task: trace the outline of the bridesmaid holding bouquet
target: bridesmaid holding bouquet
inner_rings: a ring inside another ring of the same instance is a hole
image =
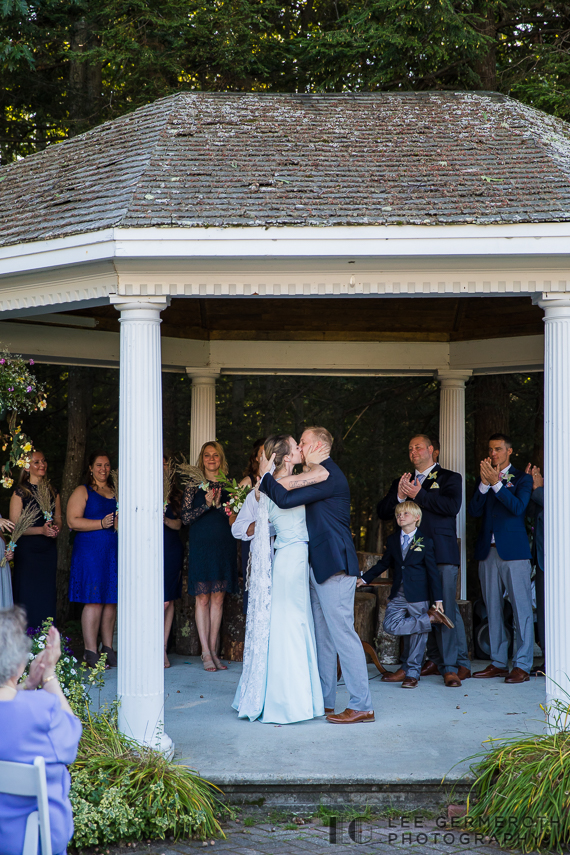
[[[29,519],[28,525],[18,540],[14,555],[14,583],[13,598],[15,603],[25,607],[30,628],[38,628],[49,617],[56,618],[57,536],[61,527],[61,511],[60,498],[47,479],[47,463],[43,452],[35,449],[31,455],[29,470],[22,469],[18,486],[10,500],[10,519],[16,526],[24,512]]]

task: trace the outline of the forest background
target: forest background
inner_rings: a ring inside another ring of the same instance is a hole
[[[0,0],[0,163],[5,164],[77,134],[156,99],[180,90],[282,92],[295,91],[488,90],[501,92],[560,117],[570,120],[570,3],[515,0],[253,0],[73,0]],[[418,432],[438,433],[439,383],[421,378],[233,377],[221,377],[217,385],[217,433],[227,450],[232,476],[242,474],[253,440],[279,430],[299,435],[306,424],[322,423],[335,434],[333,456],[346,472],[352,488],[352,519],[357,548],[376,551],[386,531],[379,527],[374,508],[393,478],[410,468],[406,450],[410,436]],[[105,447],[117,464],[118,371],[36,365],[36,373],[48,386],[48,409],[27,419],[25,428],[48,458],[51,478],[65,499],[78,481],[89,449]],[[467,460],[469,497],[490,432],[512,431],[518,465],[542,461],[542,374],[476,377],[467,384]],[[191,385],[186,376],[164,374],[164,445],[174,453],[188,451]],[[69,544],[67,531],[60,543],[60,603],[64,603]],[[470,597],[479,595],[473,565],[468,576]],[[8,493],[0,498],[0,512],[6,513]],[[475,528],[469,523],[470,542]]]

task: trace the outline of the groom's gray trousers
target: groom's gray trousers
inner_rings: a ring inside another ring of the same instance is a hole
[[[336,700],[337,678],[337,654],[338,654],[345,684],[350,696],[348,708],[360,711],[372,711],[372,702],[369,687],[366,659],[362,644],[354,628],[354,597],[356,586],[356,577],[345,574],[336,574],[322,583],[317,583],[311,567],[310,574],[310,591],[316,638],[319,671],[325,707],[334,709]]]

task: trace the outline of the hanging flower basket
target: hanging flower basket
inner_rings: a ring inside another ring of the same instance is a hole
[[[5,349],[0,351],[0,421],[7,421],[9,430],[3,431],[0,427],[0,440],[2,451],[8,453],[8,460],[0,469],[0,484],[9,490],[15,481],[12,472],[14,468],[24,468],[29,469],[33,444],[31,440],[22,430],[19,415],[45,409],[47,405],[46,396],[43,385],[39,383],[30,370],[30,366],[34,364],[33,360],[26,361],[21,356],[11,354]]]

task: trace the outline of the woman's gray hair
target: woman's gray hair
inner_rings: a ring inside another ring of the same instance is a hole
[[[27,623],[25,611],[19,605],[10,609],[0,610],[0,685],[4,684],[11,678],[17,675],[20,668],[27,660],[33,643],[26,633]]]

